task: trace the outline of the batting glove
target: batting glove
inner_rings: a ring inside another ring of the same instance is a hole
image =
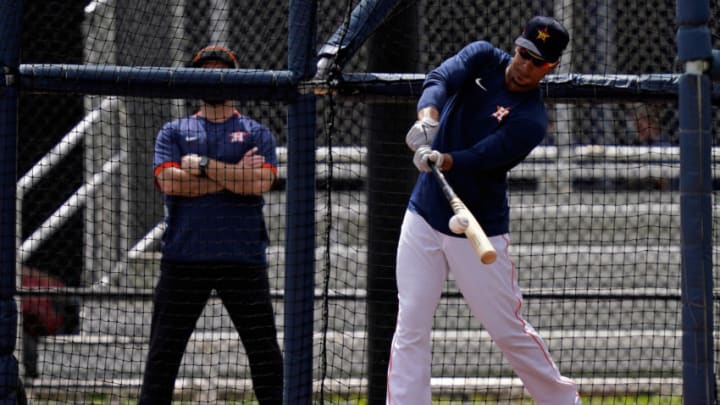
[[[423,119],[415,122],[408,132],[405,140],[407,145],[412,151],[416,151],[420,146],[433,144],[432,143],[439,129],[439,122],[429,117],[424,117]]]
[[[444,159],[444,155],[436,150],[432,150],[428,145],[423,145],[418,147],[414,154],[413,161],[414,165],[422,172],[431,172],[432,168],[430,167],[429,162],[433,162],[435,166],[441,167]]]

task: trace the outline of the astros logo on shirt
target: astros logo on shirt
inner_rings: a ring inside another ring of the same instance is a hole
[[[231,143],[242,142],[244,142],[244,138],[248,135],[248,133],[243,131],[238,131],[229,134],[230,140]]]
[[[500,123],[508,114],[509,116],[510,109],[509,107],[505,107],[498,105],[497,107],[497,111],[491,115],[497,119],[498,123]]]

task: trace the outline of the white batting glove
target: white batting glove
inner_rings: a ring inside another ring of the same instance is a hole
[[[415,153],[413,158],[413,162],[420,172],[431,172],[432,168],[430,167],[429,162],[433,162],[436,166],[441,167],[443,163],[444,159],[444,155],[436,150],[432,150],[428,145],[423,145],[418,147]]]
[[[407,145],[412,151],[416,151],[420,146],[433,144],[432,143],[439,129],[439,123],[435,119],[428,117],[424,117],[423,119],[415,122],[408,132],[405,139]]]
[[[449,221],[449,227],[452,232],[456,234],[463,234],[467,229],[469,225],[469,221],[466,216],[454,214]]]

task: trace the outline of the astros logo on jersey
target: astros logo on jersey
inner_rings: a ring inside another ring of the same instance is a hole
[[[499,123],[508,115],[509,115],[510,108],[509,107],[505,107],[498,105],[497,107],[497,111],[491,115],[497,119],[498,123]]]
[[[248,133],[243,131],[238,131],[229,134],[230,140],[231,143],[240,142],[244,142],[244,138],[248,135]]]

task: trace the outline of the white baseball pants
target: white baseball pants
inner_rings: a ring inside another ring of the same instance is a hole
[[[392,344],[388,374],[387,405],[431,405],[431,333],[435,311],[448,276],[451,272],[473,315],[478,319],[500,349],[537,404],[544,405],[580,405],[576,384],[571,380],[561,375],[550,355],[544,342],[522,315],[522,296],[518,285],[516,269],[508,255],[509,235],[494,236],[489,239],[498,252],[496,262],[490,265],[482,264],[467,239],[449,236],[433,230],[422,217],[410,211],[406,211],[402,227],[397,255],[397,277],[399,304],[397,324]]]

